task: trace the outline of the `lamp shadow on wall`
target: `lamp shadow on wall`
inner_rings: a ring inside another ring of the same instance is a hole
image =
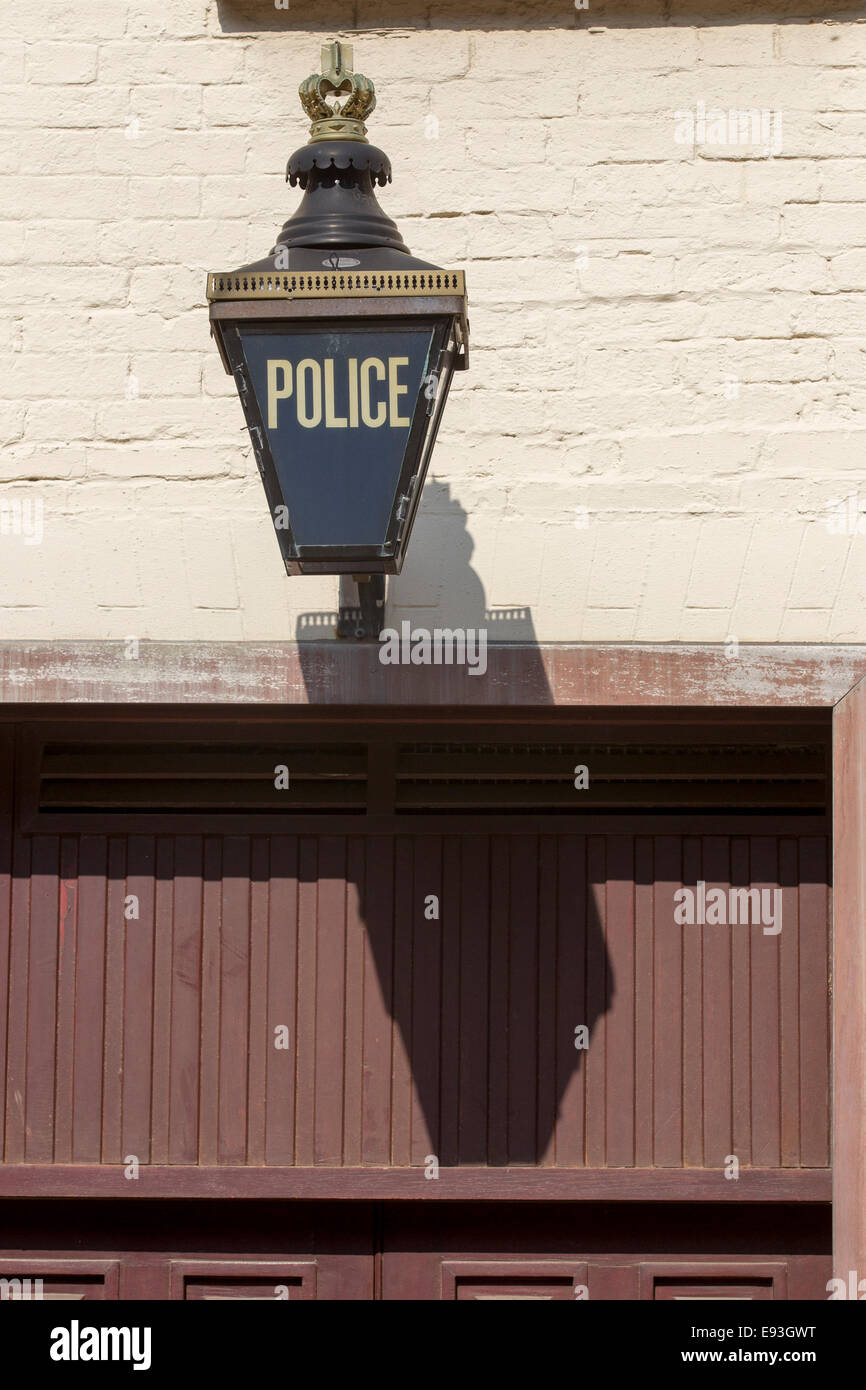
[[[520,604],[487,607],[483,583],[471,563],[476,544],[467,526],[468,514],[446,483],[428,479],[401,574],[387,577],[384,627],[398,629],[407,620],[413,629],[455,628],[485,634],[488,657],[487,672],[466,670],[466,694],[471,704],[500,702],[482,699],[490,681],[506,674],[497,658],[506,655],[489,649],[520,644],[521,685],[534,706],[554,703],[537,642],[531,608]],[[339,614],[336,609],[306,611],[297,615],[295,635],[309,703],[317,704],[320,675],[319,652],[313,652],[309,644],[334,640]],[[354,603],[356,590],[350,585],[349,596]],[[392,668],[382,666],[383,677],[389,675]]]
[[[585,1055],[574,1030],[585,1027],[590,1045],[599,1019],[610,1009],[615,983],[595,894],[605,890],[591,875],[589,839],[563,834],[561,817],[549,833],[530,807],[515,811],[507,829],[484,830],[484,815],[504,812],[492,784],[484,813],[449,810],[433,832],[419,830],[417,814],[405,812],[394,836],[360,832],[346,853],[346,878],[365,932],[382,1006],[396,1025],[402,1049],[377,1048],[376,1057],[397,1079],[402,1055],[413,1082],[412,1164],[421,1164],[433,1154],[441,1165],[561,1163],[578,1167],[583,1102],[579,1081]],[[532,707],[554,703],[526,605],[491,610],[472,560],[475,547],[465,510],[446,483],[429,480],[401,574],[389,580],[385,621],[387,627],[485,629],[490,636],[486,674],[448,673],[465,683],[467,724],[474,706],[500,704],[521,690]],[[321,639],[335,628],[336,612],[300,614],[297,624],[298,654],[311,706],[322,701],[328,651],[354,644]],[[397,718],[417,680],[422,691],[430,675],[421,667],[380,665],[379,693]],[[441,744],[430,746],[424,721],[408,731],[397,756],[439,759]],[[448,756],[458,764],[492,737],[483,713],[470,736],[456,734]],[[510,724],[507,743],[520,746],[520,725]],[[390,1114],[392,1128],[411,1124],[407,1114]],[[371,1082],[365,1062],[365,1081],[381,1096],[382,1078]],[[311,881],[322,882],[320,864],[306,870]],[[377,644],[358,644],[373,656]],[[395,1084],[394,1105],[399,1109],[401,1092]]]
[[[298,32],[322,36],[322,41],[338,35],[361,42],[369,31],[378,39],[382,29],[454,31],[481,30],[533,30],[598,27],[631,28],[692,27],[709,23],[761,25],[779,21],[795,24],[820,22],[822,18],[853,18],[864,15],[863,0],[820,0],[810,9],[794,0],[592,0],[580,7],[571,0],[528,0],[516,11],[511,0],[440,0],[435,9],[435,24],[431,26],[428,0],[382,0],[366,23],[358,18],[358,6],[348,7],[344,0],[282,0],[283,7],[278,7],[274,0],[217,0],[217,20],[221,33]],[[512,80],[510,71],[503,73],[503,82]]]

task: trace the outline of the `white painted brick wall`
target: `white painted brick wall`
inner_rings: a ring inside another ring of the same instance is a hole
[[[391,614],[431,624],[477,623],[486,609],[515,609],[495,630],[505,636],[594,641],[866,641],[866,532],[831,533],[828,507],[850,497],[866,516],[866,23],[855,18],[803,23],[746,3],[705,24],[662,23],[647,4],[593,1],[587,11],[530,0],[513,12],[491,0],[425,6],[394,0],[356,6],[357,31],[343,31],[345,6],[292,0],[288,12],[254,0],[4,0],[0,35],[0,638],[292,638],[303,614],[334,609],[335,579],[286,580],[233,388],[209,339],[204,274],[264,254],[298,198],[282,181],[287,157],[307,136],[295,91],[330,36],[354,41],[356,66],[375,80],[379,99],[370,134],[392,157],[396,181],[380,197],[416,254],[467,269],[471,303],[473,370],[455,382],[404,575],[391,582]],[[753,145],[677,143],[677,122],[703,107],[780,113],[782,149],[772,158]],[[43,508],[42,540],[14,532],[12,505],[26,500]]]

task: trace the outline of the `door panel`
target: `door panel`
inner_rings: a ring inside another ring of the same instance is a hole
[[[208,1301],[242,1299],[263,1301],[315,1300],[317,1285],[317,1266],[315,1261],[292,1263],[257,1261],[227,1261],[172,1261],[170,1279],[171,1297],[175,1299]]]
[[[0,1301],[71,1301],[114,1300],[118,1298],[120,1263],[116,1260],[98,1260],[42,1257],[28,1258],[0,1253]]]
[[[567,1262],[501,1260],[488,1262],[448,1261],[442,1263],[442,1299],[451,1301],[560,1300],[572,1301],[586,1293],[586,1265]]]

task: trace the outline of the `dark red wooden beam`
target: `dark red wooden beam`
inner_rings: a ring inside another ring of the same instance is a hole
[[[300,1168],[198,1167],[183,1165],[141,1165],[139,1179],[126,1179],[123,1166],[71,1164],[0,1165],[0,1197],[201,1198],[230,1198],[302,1200],[335,1199],[574,1201],[773,1202],[829,1202],[831,1195],[830,1169],[741,1169],[738,1180],[727,1180],[721,1170],[669,1169],[540,1170],[520,1167],[441,1169],[439,1179],[426,1179],[424,1168]]]

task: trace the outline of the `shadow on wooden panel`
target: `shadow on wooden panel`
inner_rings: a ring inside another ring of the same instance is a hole
[[[602,923],[606,899],[606,853],[601,837],[478,834],[478,818],[460,813],[447,835],[407,834],[347,843],[345,868],[334,844],[329,851],[332,875],[345,875],[350,895],[345,926],[347,949],[366,952],[363,1005],[352,1000],[347,969],[344,1009],[362,1009],[360,1087],[342,1088],[344,1132],[357,1122],[361,1147],[351,1154],[341,1145],[342,1162],[428,1167],[463,1164],[579,1166],[606,1163],[605,1045],[596,1024],[611,1006],[615,981]],[[427,486],[413,553],[403,574],[389,581],[385,626],[436,633],[438,624],[467,633],[484,631],[485,641],[520,642],[524,653],[537,651],[530,608],[517,606],[494,613],[486,607],[484,588],[471,563],[474,546],[465,511],[446,483]],[[319,646],[303,640],[306,628],[321,637],[326,615],[307,614],[299,621],[299,659],[310,688],[317,668]],[[554,703],[540,657],[531,678],[540,704]],[[322,852],[299,862],[299,876],[322,882]],[[344,906],[332,897],[327,914],[319,919],[319,944],[335,937],[330,916]],[[634,1128],[623,1138],[629,1164],[634,1162]],[[395,685],[418,669],[412,662],[395,675]],[[461,673],[469,686],[479,684],[467,664]],[[364,942],[352,944],[353,925],[364,932]],[[321,1052],[337,1062],[335,1040]],[[336,1112],[330,1150],[337,1157]],[[340,1001],[326,982],[333,1008]],[[347,1078],[354,1059],[345,1056]],[[340,954],[340,928],[333,949]],[[411,655],[415,639],[400,654]]]
[[[362,1059],[346,1057],[347,1068],[360,1063],[360,1162],[433,1168],[462,1164],[582,1166],[586,1162],[604,1164],[605,1046],[596,1026],[611,1004],[615,985],[599,912],[605,889],[603,855],[583,837],[470,835],[370,837],[364,855],[348,853],[348,878],[357,896],[357,927],[363,931],[364,979]],[[351,951],[351,919],[346,948]]]

